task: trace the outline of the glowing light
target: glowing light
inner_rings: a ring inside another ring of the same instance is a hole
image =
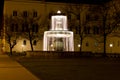
[[[56,16],[52,16],[51,29],[52,30],[68,30],[67,27],[67,17],[62,15],[58,16],[60,15],[54,15]]]
[[[113,47],[113,44],[108,45],[111,47]]]
[[[59,14],[61,14],[61,11],[59,10],[56,12]]]
[[[21,45],[22,47],[22,52],[24,52],[24,49],[25,45]]]
[[[53,47],[53,44],[49,45],[52,47]]]
[[[21,45],[23,47],[26,45]]]
[[[81,47],[80,43],[79,45],[78,43],[78,47]]]
[[[61,15],[54,15],[53,17],[52,15],[51,22],[51,29],[49,31],[45,31],[44,34],[43,42],[44,40],[43,45],[43,50],[46,51],[74,51],[74,47],[73,32],[72,31],[68,31],[67,26],[67,16]],[[58,10],[57,13],[59,14],[62,12]]]

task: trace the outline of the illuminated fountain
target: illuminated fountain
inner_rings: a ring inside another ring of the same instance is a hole
[[[49,31],[45,31],[44,33],[43,48],[44,51],[74,51],[74,47],[73,32],[72,31],[68,31],[67,24],[67,16],[64,15],[63,16],[59,10],[57,13],[57,15],[52,16],[51,19],[51,29]]]

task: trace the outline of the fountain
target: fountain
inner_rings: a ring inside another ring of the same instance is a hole
[[[46,51],[74,51],[74,47],[73,32],[72,31],[68,31],[67,24],[67,16],[61,14],[61,11],[58,11],[57,14],[51,17],[51,29],[49,31],[45,31],[44,33],[43,44],[43,50]]]

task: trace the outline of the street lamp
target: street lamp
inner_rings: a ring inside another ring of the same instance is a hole
[[[61,11],[59,10],[56,12],[59,14],[61,14]]]
[[[78,44],[78,48],[82,47],[80,46],[82,45]]]
[[[81,51],[81,47],[80,49],[81,45],[79,43],[78,45],[79,51]]]
[[[111,52],[112,54],[112,49],[113,45],[112,43],[108,46],[111,48]]]
[[[113,47],[113,44],[108,45],[111,47]]]

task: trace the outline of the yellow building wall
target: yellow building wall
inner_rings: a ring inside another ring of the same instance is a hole
[[[45,3],[40,1],[5,1],[4,6],[4,14],[6,14],[11,15],[15,9],[17,11],[19,12],[17,13],[25,11],[29,11],[36,10],[38,13],[38,15],[41,15],[44,20],[44,17],[46,17],[45,15],[52,11],[55,12],[57,12],[57,10],[61,10],[62,12],[62,7],[66,6],[66,2],[65,4],[63,3],[53,3],[49,2]],[[83,51],[99,52],[103,52],[103,43],[99,43],[94,39],[90,37],[86,37],[83,41],[82,50]],[[120,53],[120,47],[118,43],[120,42],[120,38],[116,37],[111,37],[107,39],[107,52],[110,53],[108,52],[113,53]],[[26,45],[27,43],[27,45],[23,47],[22,44],[23,44],[23,40],[26,40],[24,39],[20,39],[13,49],[13,51],[17,51],[18,52],[31,50],[30,45],[28,39]],[[43,50],[43,40],[39,40],[41,41],[38,41],[36,46],[34,46],[34,50]],[[75,51],[79,51],[78,43],[79,45],[80,43],[78,37],[80,36],[77,36],[77,39],[74,39],[74,47]],[[84,15],[82,16],[83,20],[82,18],[83,21],[85,17],[84,14],[87,10],[87,6],[85,9],[84,7],[85,11],[80,15]],[[9,48],[7,42],[6,45],[6,51],[9,51]],[[113,47],[110,47],[110,44],[113,44]],[[88,43],[88,46],[86,46],[86,43]],[[74,35],[76,35],[75,32]],[[97,46],[96,44],[97,42]]]

